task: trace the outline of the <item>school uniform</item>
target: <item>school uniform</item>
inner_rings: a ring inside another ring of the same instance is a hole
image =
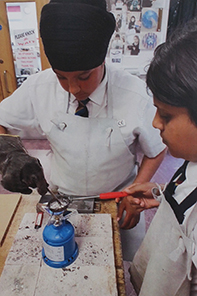
[[[186,179],[181,184],[177,185],[176,183],[179,178],[179,174],[175,174],[166,190],[163,194],[156,198],[161,201],[159,208],[148,230],[144,240],[134,258],[130,268],[131,280],[139,296],[149,295],[154,296],[190,296],[197,295],[197,203],[197,180],[196,176],[197,168],[197,163],[185,163],[186,167],[185,175]],[[174,186],[172,195],[173,199],[170,198],[170,192],[173,186]],[[176,212],[179,207],[180,211]]]
[[[152,119],[156,110],[152,105],[152,99],[147,95],[144,82],[136,77],[131,75],[124,71],[120,71],[115,68],[107,67],[107,72],[105,78],[99,86],[90,96],[91,101],[87,105],[89,112],[89,119],[73,115],[78,104],[77,100],[62,88],[54,72],[50,69],[31,76],[9,97],[0,103],[0,124],[11,130],[19,131],[26,128],[30,130],[35,128],[49,140],[53,154],[51,173],[51,180],[64,194],[85,195],[96,194],[107,191],[115,190],[117,186],[121,188],[131,183],[136,175],[136,141],[141,146],[143,153],[149,157],[156,157],[165,147],[159,135],[159,131],[152,128]]]
[[[50,69],[31,76],[18,88],[16,92],[0,103],[0,124],[11,130],[31,129],[35,128],[49,140],[52,150],[51,173],[51,183],[56,185],[59,191],[69,195],[93,195],[109,191],[120,190],[132,183],[137,174],[136,151],[136,144],[139,143],[144,154],[151,158],[157,156],[165,147],[160,137],[159,132],[152,127],[152,120],[156,109],[152,104],[152,98],[147,95],[144,81],[122,70],[118,70],[114,67],[106,66],[106,73],[105,77],[99,86],[90,96],[90,100],[87,105],[89,112],[89,118],[74,116],[78,103],[76,99],[62,88],[54,72]]]

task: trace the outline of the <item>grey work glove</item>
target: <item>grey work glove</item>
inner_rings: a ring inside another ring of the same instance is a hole
[[[26,151],[21,142],[20,137],[16,136],[8,135],[0,135],[0,173],[2,174],[2,178],[1,183],[4,188],[12,192],[20,192],[24,194],[29,194],[33,191],[29,187],[33,188],[37,188],[38,194],[42,195],[46,194],[48,185],[45,179],[42,166],[37,158],[31,157]]]

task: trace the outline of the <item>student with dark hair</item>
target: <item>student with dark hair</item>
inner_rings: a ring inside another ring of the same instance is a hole
[[[157,109],[153,122],[153,126],[160,130],[160,134],[164,142],[173,156],[186,160],[180,169],[176,172],[167,186],[150,183],[146,183],[141,185],[133,184],[127,192],[131,195],[127,199],[132,204],[138,205],[138,212],[152,207],[159,206],[156,214],[150,226],[143,242],[135,256],[130,268],[131,280],[134,285],[137,292],[140,296],[145,296],[149,295],[154,296],[192,296],[197,295],[197,184],[197,20],[194,20],[183,29],[177,29],[170,37],[168,41],[157,48],[147,74],[147,85],[154,97],[153,101]]]

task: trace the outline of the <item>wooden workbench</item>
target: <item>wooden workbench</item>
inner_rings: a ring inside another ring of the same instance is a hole
[[[11,247],[20,224],[22,220],[25,213],[29,213],[36,212],[36,205],[41,196],[34,194],[29,195],[23,195],[14,216],[8,232],[2,246],[0,248],[0,275],[4,267],[5,261]],[[115,201],[101,201],[101,207],[99,213],[106,213],[111,214],[112,219],[113,231],[114,252],[115,256],[115,262],[117,281],[118,296],[126,296],[125,287],[123,264],[121,246],[119,229],[118,224],[116,219],[117,215],[117,209]]]

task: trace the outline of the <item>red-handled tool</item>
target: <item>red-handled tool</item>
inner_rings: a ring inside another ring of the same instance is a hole
[[[52,199],[49,200],[47,206],[50,211],[54,213],[56,212],[65,211],[73,201],[83,200],[94,199],[106,200],[110,199],[123,198],[129,195],[125,192],[108,192],[106,193],[102,193],[98,195],[90,196],[74,196],[70,195],[70,196],[62,194],[57,194],[54,199],[54,195],[53,193],[51,194],[52,198]],[[47,207],[46,206],[44,203],[40,203],[40,207],[46,210],[43,206]],[[39,228],[39,223],[36,223],[36,228]],[[39,215],[38,218],[40,218]]]
[[[81,200],[90,199],[97,198],[103,200],[111,199],[122,198],[128,196],[128,193],[124,192],[109,192],[105,193],[102,193],[98,195],[90,196],[77,196],[79,197],[70,196],[70,199],[74,200],[78,200],[83,199]]]
[[[128,193],[124,192],[110,192],[106,193],[101,193],[98,197],[98,198],[103,199],[111,199],[122,198],[128,196]]]

